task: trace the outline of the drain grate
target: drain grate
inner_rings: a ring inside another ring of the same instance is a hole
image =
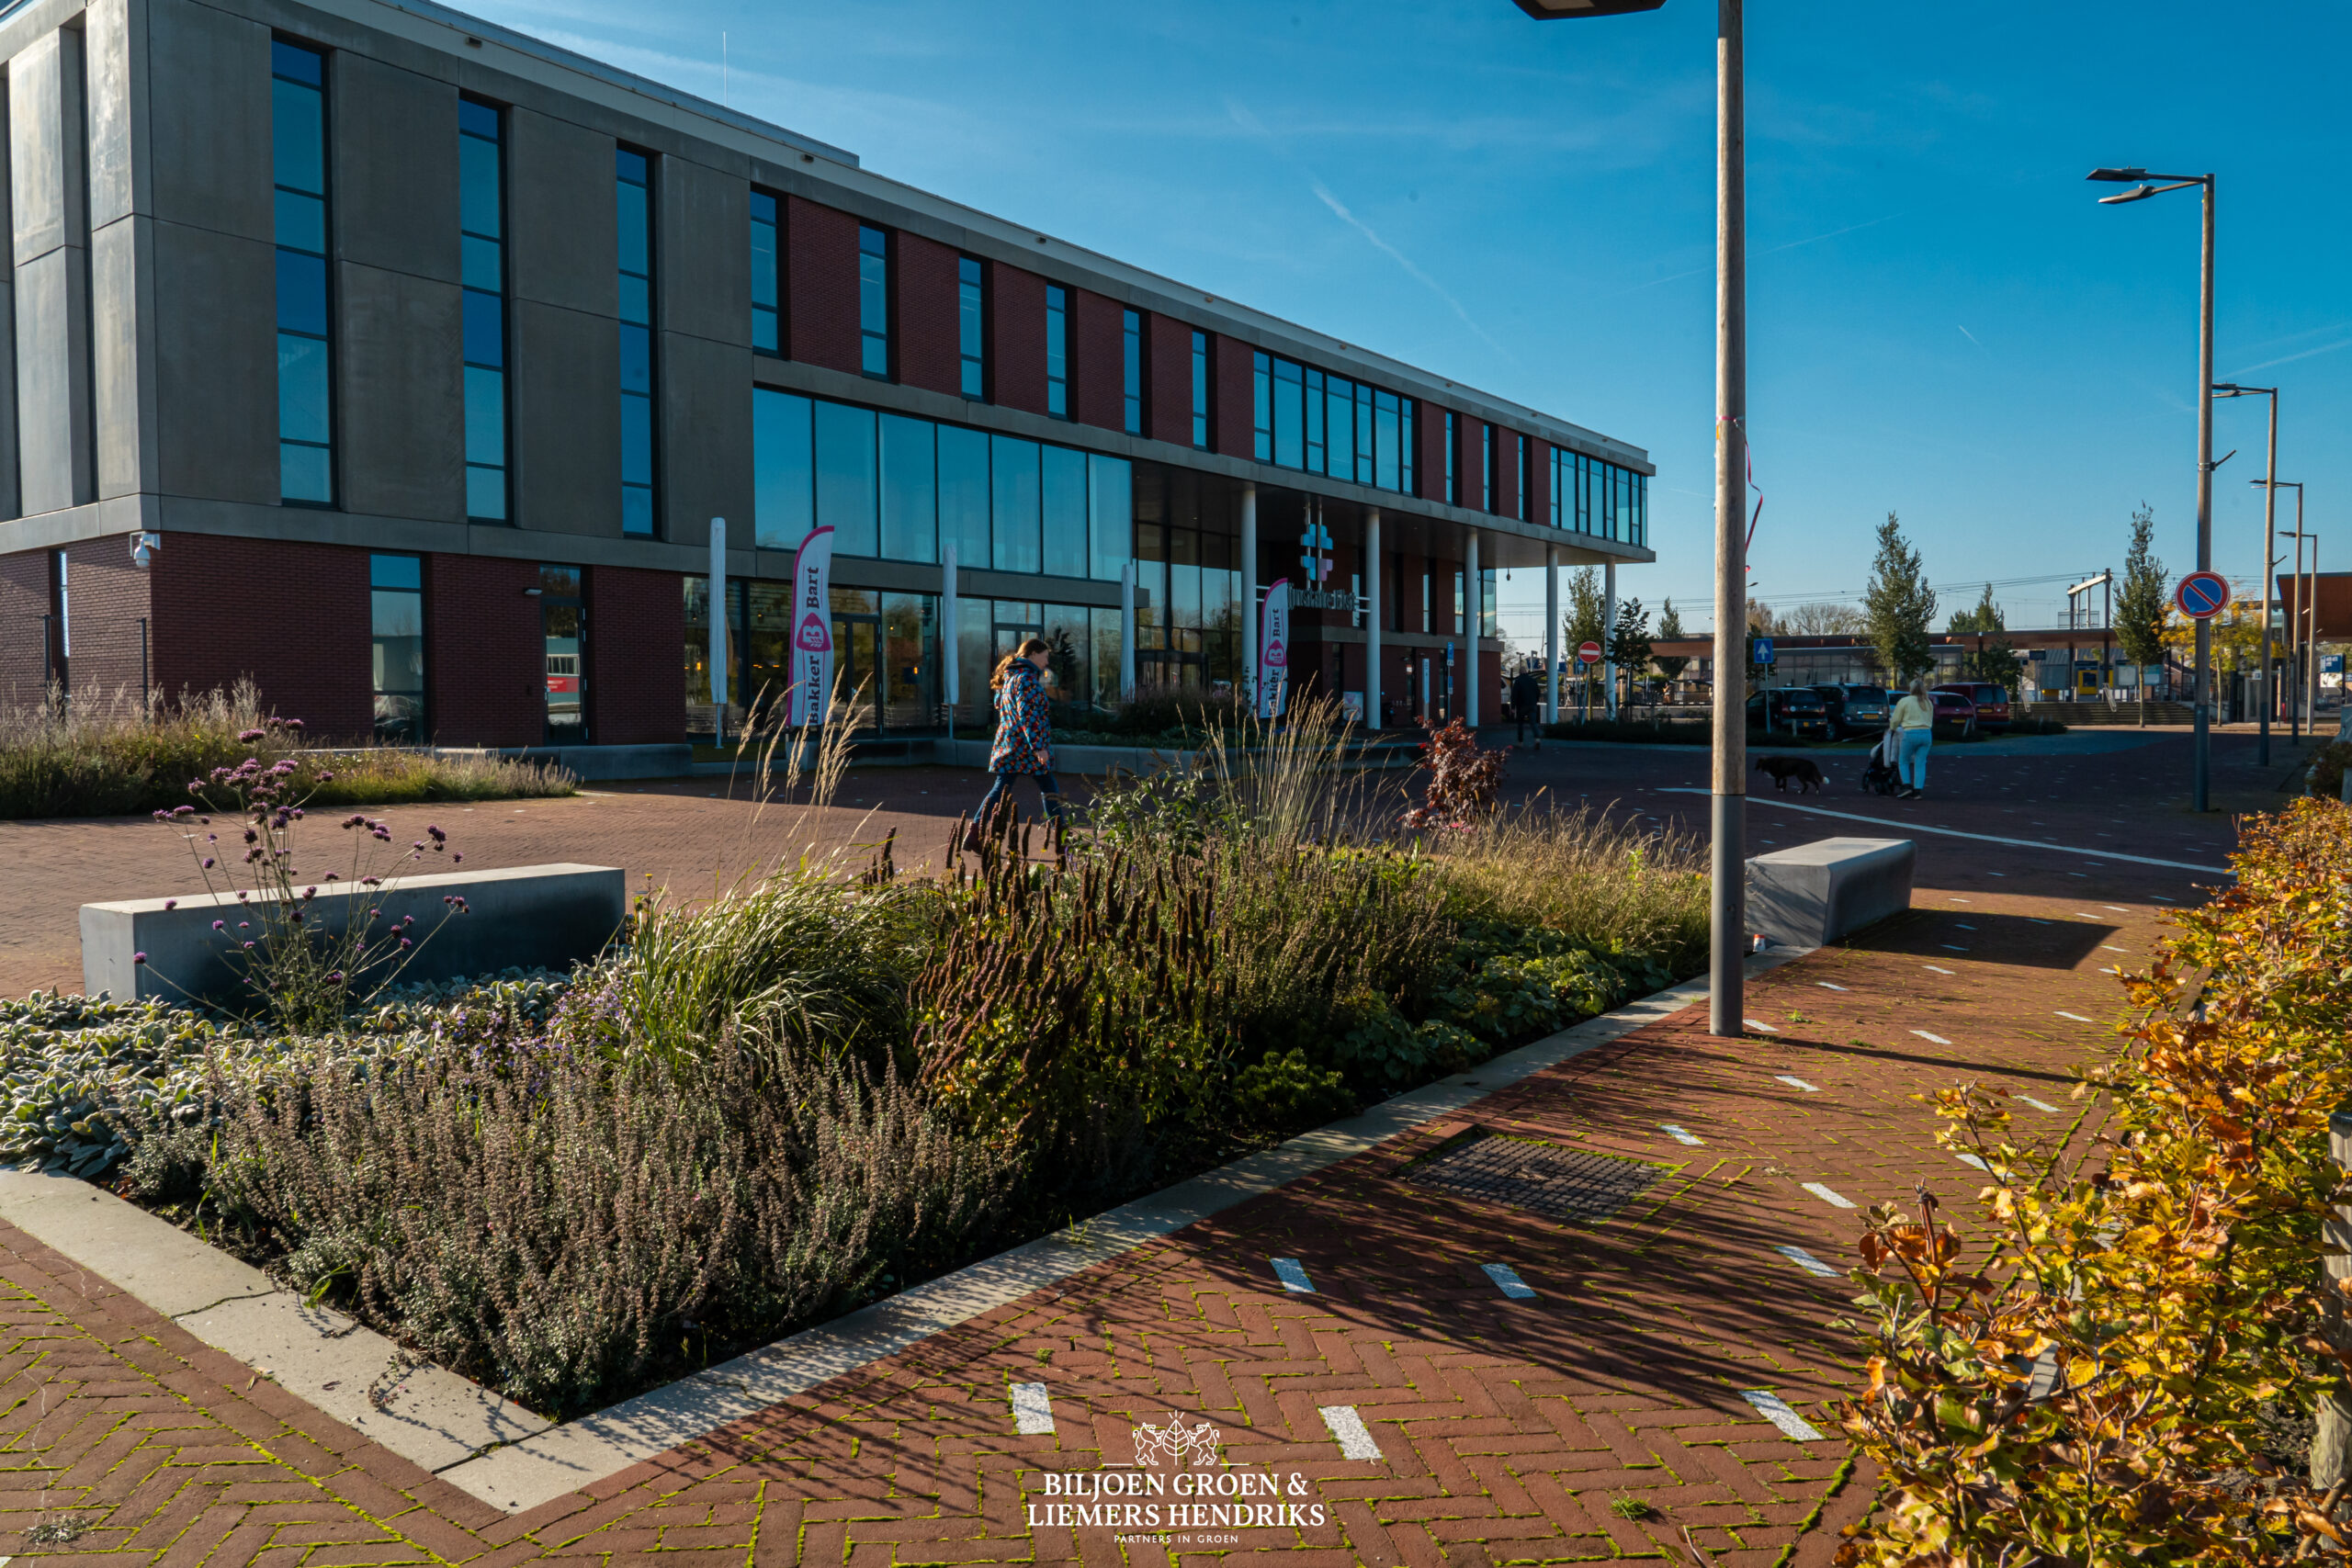
[[[1478,1135],[1415,1163],[1402,1174],[1405,1180],[1462,1198],[1509,1205],[1557,1220],[1605,1221],[1662,1177],[1671,1168],[1589,1153],[1514,1137]]]

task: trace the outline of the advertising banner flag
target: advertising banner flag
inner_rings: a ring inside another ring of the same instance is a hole
[[[828,525],[815,528],[797,548],[793,568],[792,627],[788,642],[789,675],[787,723],[793,727],[823,725],[832,686],[834,646],[830,612],[830,577],[834,529]]]
[[[1277,579],[1267,588],[1260,617],[1261,640],[1258,654],[1258,717],[1268,718],[1283,716],[1286,706],[1290,635],[1290,585],[1287,579]]]

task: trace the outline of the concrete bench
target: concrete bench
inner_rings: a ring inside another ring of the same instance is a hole
[[[379,930],[413,915],[418,937],[432,932],[400,975],[403,982],[492,974],[512,966],[561,970],[596,954],[617,932],[627,914],[627,874],[620,868],[560,863],[478,872],[415,875],[389,889],[365,890],[346,882],[322,886],[305,918],[334,932],[345,931],[356,897],[365,896],[379,908]],[[186,994],[228,1004],[247,996],[226,955],[232,942],[211,924],[226,919],[232,932],[243,907],[231,894],[86,904],[79,910],[85,994],[179,999]],[[444,919],[446,896],[464,897],[470,911]],[[136,964],[133,955],[144,952],[149,962]]]
[[[1829,838],[1752,858],[1747,863],[1746,931],[1762,934],[1775,943],[1802,947],[1822,946],[1909,907],[1917,847],[1910,840]]]

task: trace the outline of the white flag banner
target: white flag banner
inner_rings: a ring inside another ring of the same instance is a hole
[[[797,550],[793,570],[792,631],[789,640],[790,675],[787,724],[795,727],[824,724],[832,685],[834,649],[830,606],[830,571],[834,531],[830,525],[814,529]]]
[[[1267,588],[1260,617],[1260,648],[1258,653],[1258,716],[1263,718],[1278,717],[1285,712],[1289,665],[1291,589],[1287,579],[1277,579]]]

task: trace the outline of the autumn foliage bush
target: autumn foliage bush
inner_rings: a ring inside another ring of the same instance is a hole
[[[2271,1440],[2280,1414],[2319,1414],[2322,1449],[2343,1438],[2341,1415],[2329,1409],[2352,1359],[2340,1351],[2346,1298],[2322,1270],[2323,1230],[2335,1203],[2352,1197],[2329,1153],[2329,1115],[2352,1102],[2352,931],[2344,915],[2352,876],[2352,809],[2303,800],[2278,816],[2243,822],[2236,885],[2181,913],[2150,972],[2123,977],[2130,1010],[2119,1048],[2080,1076],[2075,1129],[2048,1148],[2017,1134],[2006,1094],[1966,1084],[1936,1096],[1944,1146],[1980,1158],[1988,1175],[1964,1230],[1923,1187],[1914,1213],[1872,1209],[1861,1242],[1869,1386],[1843,1405],[1843,1429],[1884,1475],[1884,1506],[1840,1548],[1840,1565],[2250,1563],[2291,1561],[2324,1542],[2340,1551],[2340,1483],[2324,1493]]]

